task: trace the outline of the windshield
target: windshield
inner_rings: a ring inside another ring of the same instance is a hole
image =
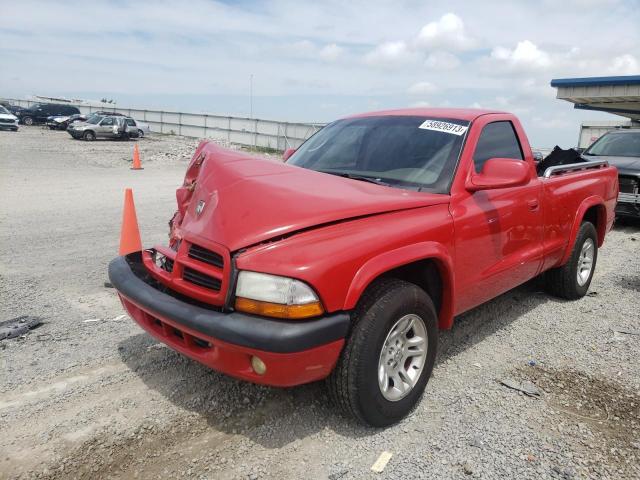
[[[286,163],[313,170],[386,184],[390,186],[443,193],[448,191],[469,122],[456,119],[432,119],[416,116],[381,116],[339,120],[323,128],[300,147]]]
[[[610,133],[605,134],[592,145],[584,154],[589,155],[632,157],[640,157],[640,131],[631,133],[626,132]]]
[[[0,113],[3,114],[10,114],[10,113],[5,107],[0,105]]]
[[[86,123],[97,125],[104,117],[97,115],[93,115],[89,117],[88,117],[86,121]]]

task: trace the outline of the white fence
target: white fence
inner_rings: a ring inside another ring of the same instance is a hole
[[[84,114],[106,110],[127,115],[148,124],[152,132],[181,135],[200,138],[211,138],[245,146],[268,148],[282,151],[288,148],[297,148],[308,138],[322,127],[322,124],[308,123],[293,123],[259,119],[217,115],[213,114],[193,113],[135,108],[130,108],[99,106],[92,106],[79,103],[58,101],[41,101],[5,99],[15,105],[26,107],[36,103],[57,103],[75,106]]]

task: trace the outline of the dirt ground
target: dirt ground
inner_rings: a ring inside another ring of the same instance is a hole
[[[37,317],[44,323],[20,338],[0,340],[0,478],[155,478],[268,479],[438,478],[640,478],[640,226],[616,226],[601,251],[590,294],[577,302],[560,301],[543,293],[540,280],[534,280],[456,319],[454,330],[441,333],[438,361],[424,398],[414,414],[400,424],[385,430],[366,429],[335,413],[320,383],[289,389],[273,389],[240,382],[213,372],[157,343],[125,316],[113,290],[105,287],[107,263],[117,254],[124,188],[132,186],[144,245],[164,242],[175,203],[174,193],[198,140],[169,136],[155,136],[138,140],[144,171],[129,170],[134,142],[72,140],[66,133],[25,126],[18,133],[0,132],[0,322],[21,316]],[[394,454],[382,474],[371,473],[370,467],[384,450]],[[502,383],[535,385],[540,395],[528,396]]]

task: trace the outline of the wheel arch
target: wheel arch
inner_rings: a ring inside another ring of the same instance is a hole
[[[345,299],[344,310],[351,310],[355,307],[366,289],[375,280],[382,277],[398,278],[415,284],[424,289],[431,297],[436,307],[438,314],[438,324],[440,329],[450,329],[453,323],[454,297],[452,260],[447,250],[441,244],[434,242],[421,242],[389,251],[368,260],[356,273],[352,281]]]
[[[607,220],[606,215],[606,209],[604,201],[600,196],[591,196],[582,201],[579,207],[571,229],[570,236],[566,251],[560,264],[566,263],[570,256],[579,230],[582,223],[586,220],[594,224],[597,232],[598,240],[598,247],[602,247],[606,231]]]

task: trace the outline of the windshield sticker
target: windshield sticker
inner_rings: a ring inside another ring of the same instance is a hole
[[[426,120],[417,128],[436,131],[453,134],[459,136],[464,134],[467,130],[469,126],[465,126],[446,122],[434,120]]]

